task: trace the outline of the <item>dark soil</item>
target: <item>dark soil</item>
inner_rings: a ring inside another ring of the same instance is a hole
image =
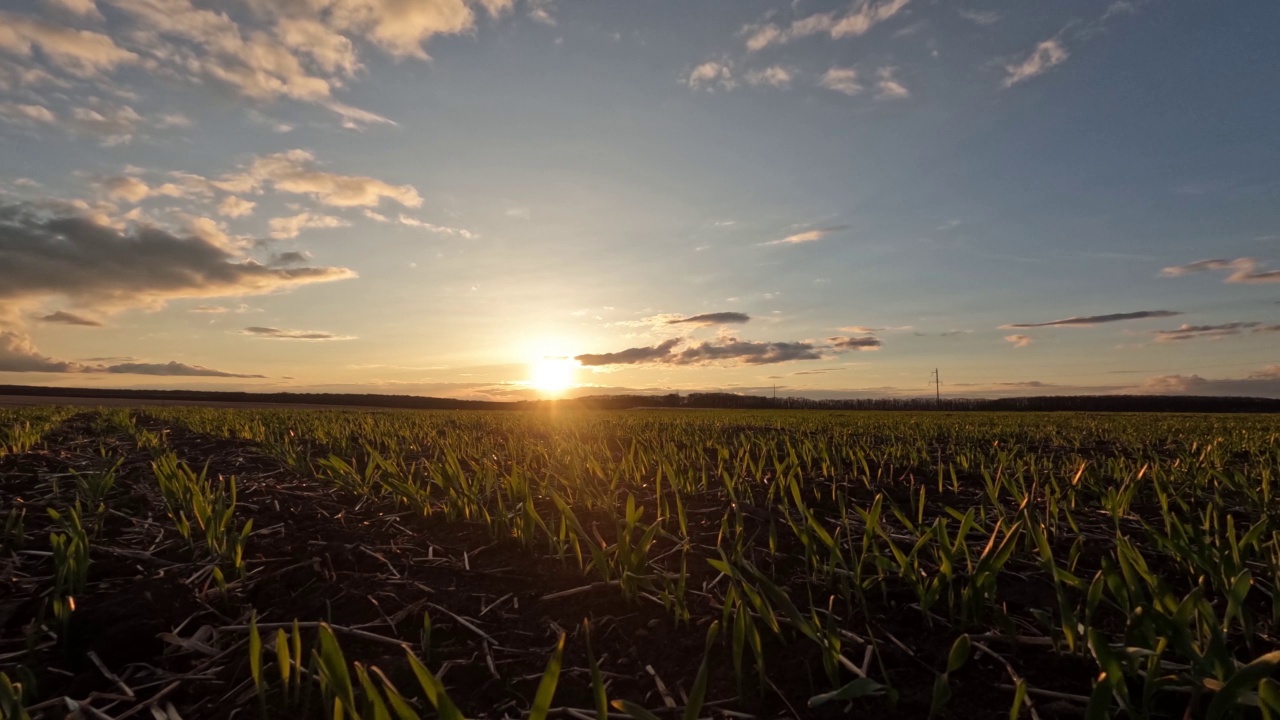
[[[682,707],[703,658],[707,628],[721,613],[703,584],[717,579],[705,558],[713,556],[725,502],[718,497],[690,498],[686,507],[694,546],[687,559],[691,621],[678,622],[653,594],[631,599],[581,573],[572,557],[561,559],[509,539],[495,539],[484,525],[428,517],[349,496],[321,480],[298,473],[250,442],[212,438],[137,415],[138,426],[164,435],[167,448],[212,479],[234,476],[239,490],[238,518],[253,518],[244,578],[228,577],[225,591],[214,581],[208,560],[176,534],[151,471],[152,451],[138,446],[131,433],[106,431],[93,413],[81,413],[50,433],[41,450],[0,458],[0,507],[25,513],[27,545],[0,552],[0,668],[14,678],[35,678],[35,717],[66,717],[68,696],[109,718],[155,715],[170,705],[181,719],[248,717],[260,712],[249,674],[246,627],[255,611],[265,641],[275,637],[275,624],[327,622],[336,628],[347,660],[379,667],[406,696],[420,696],[404,655],[406,646],[428,663],[469,718],[521,717],[560,634],[568,636],[555,708],[592,708],[583,622],[590,621],[594,651],[609,683],[609,694],[659,712],[667,704]],[[925,717],[955,630],[923,623],[913,595],[893,589],[866,607],[832,606],[848,632],[876,643],[871,675],[892,685],[896,695],[807,708],[808,698],[832,689],[816,644],[786,630],[787,644],[765,632],[765,682],[749,667],[741,690],[732,671],[726,631],[712,650],[710,684],[703,716],[841,717],[849,710],[870,717]],[[992,637],[982,641],[1010,662],[1010,666],[980,653],[951,678],[952,697],[945,716],[967,718],[1009,717],[1011,668],[1039,689],[1086,696],[1097,667],[1090,658]],[[74,499],[74,474],[109,467],[111,458],[122,459],[92,544],[89,584],[64,631],[44,609],[53,573],[48,534],[57,529],[46,509],[65,510]],[[803,581],[803,551],[790,531],[779,529],[776,554],[760,547],[755,562],[797,597],[816,591]],[[1043,580],[1011,573],[1000,592],[1009,616],[1027,616],[1023,609],[1053,606],[1053,587]],[[1040,718],[1079,717],[1083,706],[1073,700],[1034,697]],[[768,532],[768,513],[751,508],[745,525],[761,547]],[[662,538],[650,554],[668,553],[667,570],[679,570],[678,546]],[[267,715],[292,718],[304,712],[270,696]],[[612,534],[613,518],[582,515],[582,523]],[[860,665],[868,645],[849,639],[843,652]],[[934,500],[962,509],[967,499],[959,493]],[[430,647],[423,647],[424,612],[431,616]],[[581,592],[545,601],[545,596],[590,586]],[[315,647],[315,631],[308,630],[304,646]],[[850,493],[869,502],[873,492]],[[306,713],[323,717],[315,704]]]

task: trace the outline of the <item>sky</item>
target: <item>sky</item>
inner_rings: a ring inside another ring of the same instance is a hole
[[[935,368],[943,395],[974,397],[1092,393],[1280,395],[1280,42],[1280,3],[1132,0],[1029,3],[1024,0],[226,0],[7,0],[0,7],[0,384],[409,394],[495,400],[571,395],[715,391],[831,398],[932,395]]]

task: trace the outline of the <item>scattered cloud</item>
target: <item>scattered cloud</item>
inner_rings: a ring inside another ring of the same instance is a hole
[[[882,67],[877,72],[877,97],[887,99],[904,99],[910,97],[910,92],[896,78],[896,67]]]
[[[883,341],[873,336],[868,336],[851,337],[841,336],[831,337],[827,340],[832,343],[832,347],[839,351],[872,351],[879,350],[883,345]]]
[[[297,251],[287,251],[280,253],[274,254],[271,259],[269,264],[274,267],[304,264],[311,257],[308,253]]]
[[[5,102],[0,104],[0,118],[8,122],[26,126],[38,124],[56,124],[58,120],[54,113],[42,105]]]
[[[60,310],[37,318],[39,322],[45,323],[92,327],[102,327],[103,323],[95,319],[88,317]]]
[[[574,358],[582,365],[589,367],[602,367],[623,365],[724,366],[743,365],[748,366],[823,359],[833,353],[874,350],[883,344],[874,337],[851,338],[847,337],[831,337],[829,346],[807,341],[788,342],[754,341],[743,340],[727,334],[710,341],[696,342],[674,337],[654,346],[636,347],[613,353],[579,355]]]
[[[1280,397],[1280,365],[1273,365],[1241,378],[1205,378],[1196,374],[1188,375],[1175,374],[1149,378],[1138,388],[1139,392],[1159,394],[1185,395],[1275,397]]]
[[[421,228],[433,233],[449,235],[461,237],[467,239],[475,239],[480,236],[465,229],[437,225],[417,219],[402,213],[398,217],[399,223],[413,227]]]
[[[842,332],[860,334],[867,334],[879,332],[910,331],[914,326],[900,326],[874,327],[859,325],[844,326],[836,329]]]
[[[1160,330],[1152,332],[1156,337],[1157,342],[1172,342],[1208,338],[1213,339],[1242,334],[1245,330],[1249,330],[1253,333],[1267,333],[1280,331],[1280,325],[1265,325],[1260,322],[1253,321],[1249,322],[1235,322],[1212,325],[1194,325],[1184,324],[1173,330]]]
[[[1032,337],[1020,334],[1006,335],[1004,340],[1009,343],[1015,348],[1024,348],[1029,346],[1035,341]]]
[[[747,83],[753,86],[769,86],[780,89],[789,87],[794,77],[794,72],[777,64],[766,68],[748,72],[745,76]]]
[[[135,204],[146,198],[150,193],[150,189],[146,183],[134,177],[112,177],[101,182],[100,186],[108,197],[114,200],[123,201]]]
[[[962,18],[983,26],[990,26],[1000,21],[1003,17],[998,13],[993,11],[971,10],[962,9],[957,12]]]
[[[1259,261],[1248,257],[1233,259],[1213,259],[1197,261],[1183,265],[1167,267],[1162,270],[1163,276],[1176,277],[1202,272],[1225,270],[1229,271],[1224,282],[1243,284],[1254,284],[1280,282],[1280,271],[1273,270],[1267,271],[1259,270]]]
[[[1057,65],[1065,61],[1070,55],[1059,39],[1052,38],[1039,43],[1030,55],[1020,63],[1005,65],[1006,74],[1002,85],[1007,88],[1042,74]]]
[[[275,339],[317,341],[349,340],[356,339],[352,336],[338,335],[330,332],[287,329],[269,327],[251,326],[243,329],[240,333],[257,337]]]
[[[756,52],[771,46],[784,44],[799,39],[820,34],[828,34],[833,40],[863,35],[876,25],[896,16],[911,0],[884,0],[877,2],[870,0],[859,0],[852,4],[848,10],[842,13],[834,11],[812,14],[795,20],[784,26],[771,22],[749,25],[743,28],[740,34],[744,37],[748,52]]]
[[[834,226],[816,229],[792,234],[781,239],[765,242],[764,245],[792,245],[813,242],[820,240],[830,234],[847,229],[847,225]]]
[[[14,307],[60,297],[78,306],[109,312],[125,307],[158,307],[172,299],[254,295],[286,290],[303,285],[356,277],[353,271],[340,267],[271,268],[240,256],[225,246],[197,234],[180,235],[159,227],[144,224],[124,231],[95,221],[89,211],[68,204],[47,202],[0,205],[0,299],[0,307]]]
[[[616,365],[626,365],[645,364],[663,362],[671,356],[672,352],[682,341],[678,338],[673,338],[654,346],[630,348],[619,352],[596,354],[585,354],[579,355],[574,358],[581,366],[596,367]]]
[[[820,81],[820,85],[825,88],[851,96],[856,95],[864,91],[865,87],[859,83],[857,69],[849,67],[831,67],[825,72]]]
[[[1010,329],[1067,326],[1090,326],[1107,323],[1153,318],[1159,318],[1179,316],[1181,312],[1165,310],[1155,310],[1123,313],[1115,313],[1100,315],[1068,318],[1038,323],[1019,323],[1003,325],[1000,329]]]
[[[292,216],[269,219],[270,237],[277,239],[287,239],[297,237],[303,229],[314,228],[330,228],[345,227],[351,224],[345,220],[338,217],[308,212],[305,212]]]
[[[88,365],[73,361],[59,360],[45,355],[36,348],[27,337],[12,331],[0,331],[0,372],[87,373],[126,374],[163,376],[246,378],[262,378],[266,376],[234,373],[172,361],[165,363],[126,362],[110,365],[98,364]]]
[[[693,90],[713,91],[717,89],[730,90],[737,86],[737,82],[734,80],[731,63],[727,61],[708,60],[694,68],[684,79],[684,83]]]
[[[108,35],[51,24],[26,16],[0,11],[0,51],[26,59],[31,58],[36,50],[53,65],[79,78],[91,78],[113,70],[120,65],[137,63],[140,59],[138,55],[117,45]]]
[[[225,176],[211,185],[230,193],[242,193],[259,190],[268,184],[278,192],[308,195],[322,204],[338,207],[377,207],[385,197],[408,207],[418,207],[424,201],[412,185],[394,185],[371,177],[333,173],[318,168],[315,155],[307,150],[296,149],[255,158],[245,172]]]
[[[218,204],[218,212],[222,215],[234,218],[242,217],[251,214],[256,205],[256,202],[245,200],[233,195],[228,195]]]
[[[702,327],[729,324],[740,324],[749,322],[751,318],[748,314],[737,312],[716,312],[700,314],[688,317],[676,318],[666,320],[666,324],[670,325],[687,324]]]

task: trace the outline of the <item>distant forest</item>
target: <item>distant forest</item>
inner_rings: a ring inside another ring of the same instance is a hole
[[[655,395],[601,395],[573,399],[496,402],[398,395],[366,394],[221,392],[217,391],[104,389],[0,385],[0,395],[49,397],[52,403],[59,398],[155,400],[170,402],[321,405],[411,409],[472,409],[505,410],[548,409],[559,407],[577,407],[593,409],[624,409],[647,408],[690,409],[884,410],[919,411],[1035,411],[1257,413],[1280,412],[1280,398],[1140,395],[1052,396],[989,399],[943,398],[887,398],[839,399],[775,398],[727,393],[702,393]]]

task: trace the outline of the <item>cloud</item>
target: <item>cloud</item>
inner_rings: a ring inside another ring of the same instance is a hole
[[[825,72],[820,81],[820,85],[825,88],[851,96],[857,95],[865,89],[858,81],[857,69],[845,67],[831,67]]]
[[[28,17],[0,11],[0,50],[23,58],[31,58],[36,49],[53,65],[78,77],[90,78],[113,70],[119,65],[137,63],[140,59],[138,55],[118,46],[108,35],[50,24]]]
[[[278,192],[309,195],[320,203],[337,207],[377,207],[385,197],[408,207],[418,207],[424,201],[412,185],[395,185],[370,177],[332,173],[316,168],[316,158],[311,152],[296,149],[255,158],[245,172],[226,176],[212,183],[215,187],[231,193],[241,193],[255,191],[268,184]]]
[[[440,226],[414,218],[402,213],[397,217],[400,223],[408,226],[421,228],[433,233],[450,235],[462,237],[466,239],[474,239],[480,236],[465,229],[444,226]],[[377,213],[368,213],[372,219],[379,219],[373,216]],[[387,222],[386,217],[380,221]]]
[[[311,331],[252,326],[244,328],[240,333],[257,337],[275,339],[317,341],[348,340],[355,339],[354,336],[344,336],[322,331]]]
[[[896,78],[896,68],[890,67],[882,67],[877,72],[877,97],[887,99],[903,99],[909,97],[910,93]]]
[[[957,12],[962,18],[983,26],[993,25],[1001,20],[1002,16],[998,13],[991,11],[969,10],[962,9]]]
[[[1012,335],[1005,336],[1004,340],[1012,344],[1014,348],[1023,348],[1027,347],[1033,343],[1034,339],[1030,336],[1019,334],[1014,334]]]
[[[746,341],[731,337],[724,337],[716,340],[694,344],[672,354],[667,362],[676,365],[744,364],[749,365],[775,364],[799,360],[812,360],[823,359],[820,349],[808,342],[760,342]]]
[[[847,229],[848,225],[839,225],[811,230],[793,234],[780,239],[766,242],[764,245],[792,245],[813,242],[823,239],[827,235]]]
[[[681,339],[675,338],[663,342],[655,346],[630,348],[619,352],[596,354],[584,354],[574,357],[582,366],[594,367],[616,365],[625,365],[644,364],[662,362],[669,358],[673,349],[680,344]]]
[[[880,3],[869,0],[856,1],[843,15],[833,12],[816,13],[793,21],[785,28],[773,23],[749,25],[741,29],[748,51],[755,52],[770,46],[784,44],[794,40],[819,34],[829,34],[832,40],[863,35],[876,25],[896,16],[911,0],[884,0]]]
[[[832,343],[832,347],[838,351],[872,351],[879,350],[883,345],[883,341],[873,336],[867,335],[868,336],[851,337],[839,336],[827,338]]]
[[[1000,329],[1012,329],[1046,327],[1063,326],[1091,326],[1099,324],[1151,318],[1159,318],[1179,316],[1181,312],[1165,310],[1155,310],[1124,313],[1116,313],[1092,316],[1074,317],[1038,323],[1021,323],[1002,325]]]
[[[909,331],[913,329],[913,326],[879,327],[874,327],[859,325],[844,326],[836,329],[842,332],[861,334],[867,334],[879,332]],[[920,333],[915,334],[920,336]]]
[[[737,312],[716,312],[712,313],[704,313],[688,317],[669,319],[664,322],[669,325],[687,324],[701,327],[728,324],[740,324],[749,322],[751,318],[748,314]]]
[[[1007,88],[1041,74],[1053,67],[1063,62],[1069,57],[1069,53],[1058,39],[1054,38],[1039,43],[1030,55],[1020,63],[1005,66],[1007,74],[1002,85]]]
[[[234,218],[242,217],[251,214],[256,205],[254,201],[248,201],[233,195],[228,195],[218,204],[218,212],[223,215]]]
[[[743,340],[729,335],[724,335],[714,340],[701,342],[693,342],[678,338],[669,339],[657,345],[631,348],[613,353],[579,355],[574,358],[583,366],[598,367],[623,365],[720,366],[744,365],[749,366],[824,359],[825,354],[878,349],[883,343],[873,337],[850,338],[846,337],[830,337],[830,345],[820,345],[810,341],[783,342]]]
[[[273,266],[297,265],[304,264],[310,257],[308,253],[295,251],[289,251],[273,255],[269,264]]]
[[[727,61],[721,61],[709,60],[697,66],[686,76],[684,83],[694,90],[714,91],[715,89],[732,90],[737,84],[733,77],[731,64]]]
[[[787,88],[795,77],[793,72],[779,65],[774,65],[763,69],[751,71],[744,76],[749,85],[758,86],[766,85],[776,88]]]
[[[199,366],[190,365],[173,361],[165,363],[124,363],[108,366],[100,370],[94,369],[87,372],[103,372],[115,374],[132,374],[160,376],[209,377],[244,378],[265,378],[265,375],[232,373]]]
[[[24,126],[30,126],[38,124],[56,124],[58,120],[54,113],[42,105],[12,103],[0,103],[0,118],[8,122]]]
[[[1261,271],[1257,260],[1248,257],[1233,259],[1212,259],[1198,261],[1178,266],[1166,267],[1161,271],[1164,276],[1175,277],[1209,271],[1230,270],[1224,282],[1242,284],[1254,284],[1280,282],[1280,271]]]
[[[1280,397],[1280,365],[1272,365],[1242,378],[1226,378],[1212,379],[1193,374],[1189,375],[1174,374],[1147,378],[1140,387],[1141,392],[1158,394],[1224,396]]]
[[[127,374],[166,376],[249,378],[262,378],[266,376],[225,372],[205,367],[175,362],[157,363],[126,362],[112,365],[87,365],[77,362],[54,359],[39,352],[27,337],[11,331],[0,331],[0,372],[88,373]]]
[[[87,317],[59,310],[53,313],[37,318],[39,322],[91,327],[102,327],[103,323],[97,320]]]
[[[145,182],[133,177],[112,177],[101,182],[100,186],[111,199],[124,201],[135,204],[146,198],[150,193],[150,188]]]
[[[1194,325],[1184,324],[1173,330],[1160,330],[1152,332],[1156,337],[1157,342],[1171,342],[1204,338],[1218,338],[1241,334],[1245,330],[1250,330],[1254,333],[1266,333],[1280,331],[1280,325],[1266,325],[1252,320],[1251,322],[1235,322],[1212,325]]]
[[[79,16],[97,18],[102,17],[96,6],[94,0],[44,0],[48,3]]]
[[[333,228],[350,226],[349,222],[338,217],[308,212],[304,212],[297,215],[269,219],[270,237],[277,239],[285,239],[297,237],[302,229],[313,228]]]
[[[126,307],[158,307],[172,299],[256,295],[291,289],[303,285],[356,277],[350,269],[338,267],[271,268],[237,255],[234,251],[198,234],[179,235],[159,227],[142,224],[127,231],[103,225],[86,216],[86,211],[61,203],[19,203],[0,206],[0,307],[36,303],[52,298],[62,298],[80,306],[109,311]]]

